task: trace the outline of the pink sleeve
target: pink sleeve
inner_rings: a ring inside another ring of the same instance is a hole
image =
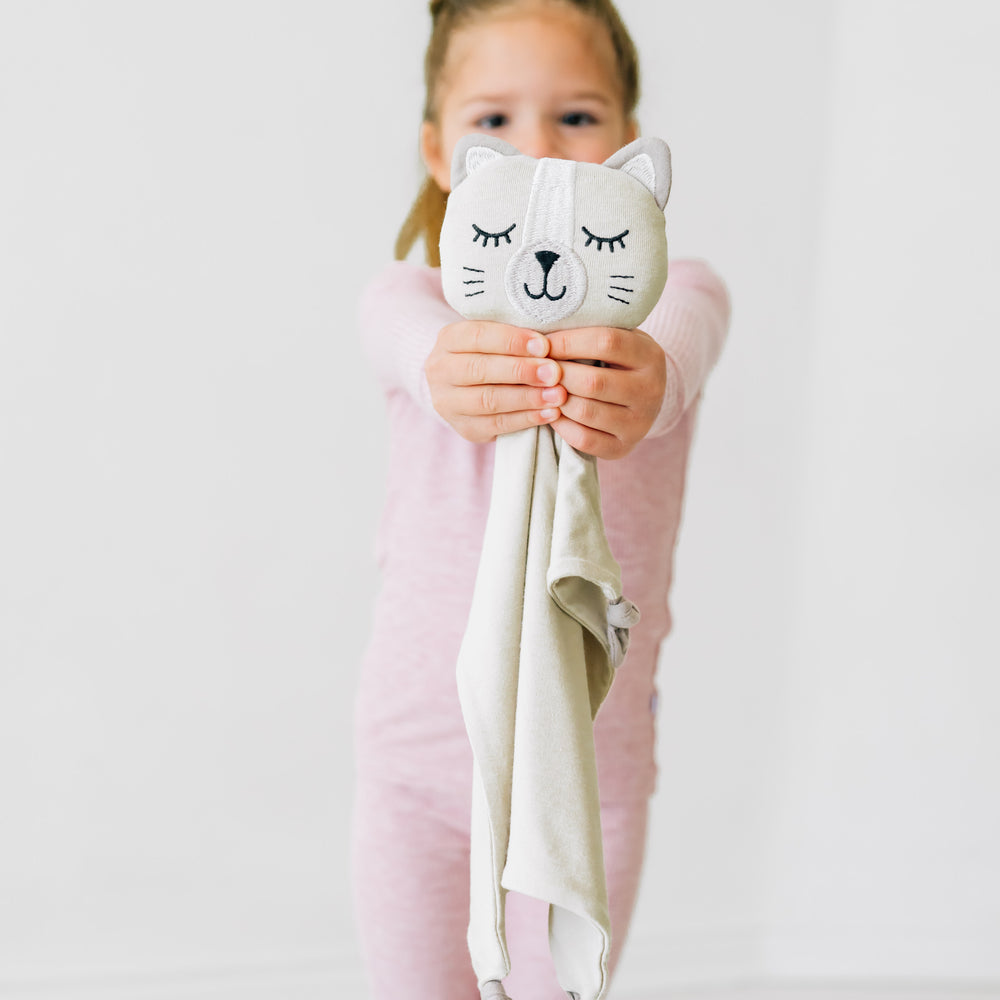
[[[402,389],[428,413],[440,419],[434,409],[424,371],[424,364],[443,326],[456,321],[459,317],[443,299],[438,270],[405,262],[393,262],[371,280],[362,293],[359,305],[360,328],[364,347],[384,390]]]
[[[363,344],[383,389],[402,389],[427,413],[441,419],[434,409],[423,367],[442,327],[460,318],[442,298],[439,270],[406,262],[393,262],[371,280],[362,293],[359,311]],[[730,307],[728,292],[720,278],[705,262],[694,260],[671,261],[669,277],[662,297],[641,328],[663,347],[667,357],[667,384],[661,409],[647,436],[668,433],[700,392],[720,353],[728,330]]]
[[[660,300],[641,328],[658,342],[667,356],[667,384],[661,409],[647,436],[656,436],[669,432],[698,396],[722,349],[728,329],[731,309],[728,292],[722,280],[707,263],[697,260],[670,261],[668,280]]]

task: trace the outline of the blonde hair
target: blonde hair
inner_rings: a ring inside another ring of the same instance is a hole
[[[435,122],[437,107],[437,88],[453,32],[487,11],[512,3],[517,0],[431,0],[429,6],[432,19],[432,32],[424,58],[425,98],[423,121]],[[432,177],[427,176],[420,187],[417,197],[398,234],[395,246],[396,260],[404,260],[418,240],[423,239],[427,264],[440,267],[438,245],[448,194],[441,189]],[[607,28],[612,42],[623,92],[623,102],[626,118],[632,118],[639,96],[639,68],[636,48],[612,0],[560,0],[597,19]]]

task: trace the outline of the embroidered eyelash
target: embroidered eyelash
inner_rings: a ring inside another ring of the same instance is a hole
[[[486,247],[490,239],[494,240],[494,246],[499,247],[501,238],[505,239],[508,245],[512,242],[509,234],[517,226],[513,223],[509,228],[500,233],[488,233],[473,223],[473,229],[476,231],[472,242],[476,243],[481,237],[483,240],[483,246]]]
[[[630,230],[626,230],[619,234],[613,237],[599,237],[592,233],[585,227],[581,227],[588,238],[585,246],[589,246],[593,241],[597,241],[597,248],[599,252],[606,243],[613,254],[616,242],[624,249],[624,237],[628,235]]]

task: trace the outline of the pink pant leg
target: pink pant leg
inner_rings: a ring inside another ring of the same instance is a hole
[[[469,796],[448,796],[366,777],[358,779],[355,799],[352,848],[355,909],[373,1000],[399,1000],[400,995],[433,996],[435,1000],[478,1000],[466,939],[469,913]],[[609,972],[613,973],[622,951],[637,896],[646,842],[648,799],[608,803],[602,805],[602,824],[612,937]],[[506,928],[513,970],[504,983],[513,1000],[567,1000],[556,980],[548,945],[546,904],[515,894],[507,895]]]
[[[373,1000],[399,1000],[404,997],[432,997],[436,1000],[479,1000],[466,941],[469,913],[469,796],[456,795],[451,803],[437,793],[359,776],[355,796],[352,852],[355,912]]]
[[[602,828],[612,936],[609,971],[612,975],[622,952],[637,897],[645,849],[648,817],[648,799],[602,804]],[[549,951],[547,930],[548,908],[544,902],[509,893],[506,905],[506,927],[512,970],[504,984],[512,1000],[567,1000],[558,984]]]

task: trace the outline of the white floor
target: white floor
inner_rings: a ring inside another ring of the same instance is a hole
[[[802,984],[787,984],[780,987],[693,988],[689,990],[668,990],[658,993],[635,994],[627,1000],[1000,1000],[1000,986],[936,985],[932,987],[858,985],[830,987]]]
[[[205,984],[198,986],[164,983],[157,987],[120,984],[90,987],[13,988],[10,993],[0,988],[0,995],[11,1000],[150,1000],[334,1000],[360,1000],[365,991],[342,991],[329,982],[294,984]],[[924,987],[920,986],[858,984],[833,987],[801,983],[776,986],[701,987],[666,989],[659,992],[631,993],[621,996],[619,1000],[1000,1000],[1000,986],[937,985]],[[412,1000],[425,1000],[414,995]]]
[[[5,1000],[365,1000],[367,993],[360,970],[331,969],[322,967],[272,970],[268,969],[199,971],[179,970],[173,974],[94,977],[52,977],[43,983],[0,981],[0,996]],[[695,983],[652,990],[639,988],[612,990],[613,1000],[1000,1000],[1000,982],[922,980],[842,981],[800,980],[762,981],[754,979],[712,985]],[[400,1000],[434,1000],[405,989],[400,992]]]

